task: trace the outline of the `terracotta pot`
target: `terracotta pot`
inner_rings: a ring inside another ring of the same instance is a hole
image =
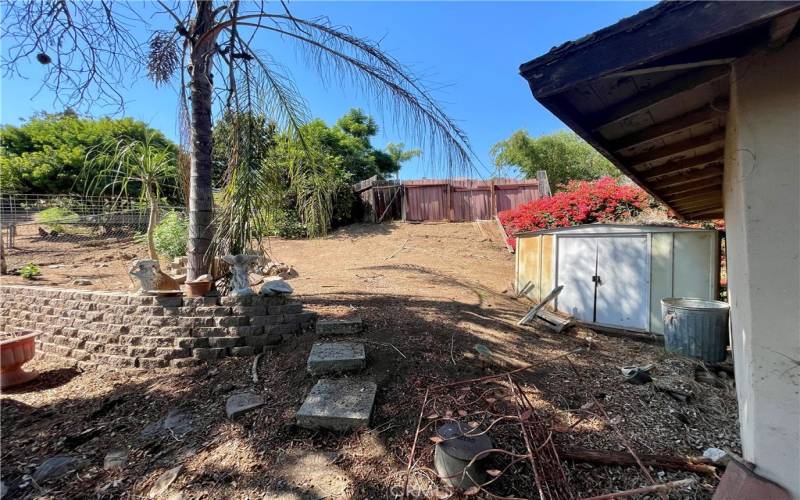
[[[211,289],[213,283],[210,281],[200,281],[196,282],[185,282],[186,289],[186,293],[188,297],[202,297],[206,295]]]
[[[33,358],[35,354],[35,338],[39,333],[31,333],[20,336],[0,341],[0,389],[4,389],[30,381],[38,377],[38,373],[34,370],[29,372],[22,369],[22,365]]]

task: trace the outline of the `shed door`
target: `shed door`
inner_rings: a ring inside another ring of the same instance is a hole
[[[598,280],[595,322],[601,324],[648,330],[649,276],[647,261],[647,236],[627,236],[621,237],[597,238],[597,272]]]
[[[594,304],[594,284],[592,278],[595,274],[597,253],[597,238],[558,236],[558,260],[557,273],[558,285],[565,286],[557,298],[557,309],[571,315],[580,321],[593,322]]]

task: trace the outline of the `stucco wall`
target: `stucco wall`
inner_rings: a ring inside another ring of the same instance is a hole
[[[737,61],[732,75],[731,104],[726,133],[724,185],[725,214],[727,231],[732,334],[744,458],[755,463],[758,472],[789,489],[795,498],[800,498],[800,228],[800,47],[799,40],[776,51],[760,51]]]

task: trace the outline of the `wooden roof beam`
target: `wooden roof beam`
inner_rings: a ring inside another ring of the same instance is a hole
[[[714,163],[722,163],[724,152],[720,149],[708,153],[689,158],[672,161],[660,166],[648,169],[637,171],[636,174],[647,181],[651,181],[660,177],[674,175]]]
[[[665,188],[682,185],[695,181],[711,179],[723,176],[723,167],[719,164],[713,164],[697,170],[688,171],[674,176],[658,180],[652,183],[660,188]]]
[[[722,187],[718,185],[699,193],[691,193],[678,195],[668,198],[668,203],[681,204],[690,203],[695,201],[699,201],[721,197]]]
[[[670,205],[677,211],[683,213],[693,213],[703,209],[722,208],[722,198],[721,194],[717,197],[704,200],[699,200],[688,202],[675,203]]]
[[[658,191],[666,198],[673,198],[680,195],[698,194],[712,190],[720,190],[722,183],[722,177],[716,177],[718,178],[708,179],[666,189]]]
[[[709,145],[716,144],[722,145],[725,138],[724,128],[705,135],[691,138],[631,157],[623,158],[623,161],[634,167],[680,155],[697,148]]]
[[[685,214],[687,219],[695,219],[699,218],[704,219],[720,218],[724,217],[724,209],[713,208],[711,209],[705,209],[695,212],[689,212]]]
[[[773,19],[770,25],[770,37],[769,48],[776,49],[782,47],[789,39],[792,33],[800,20],[800,11],[795,11],[783,15]]]
[[[609,150],[619,151],[651,141],[662,138],[685,129],[725,116],[728,106],[728,99],[724,98],[697,109],[671,119],[632,133],[609,142]]]
[[[678,94],[689,91],[707,83],[727,77],[730,72],[730,65],[712,66],[698,70],[694,70],[661,83],[626,100],[594,113],[586,121],[587,127],[595,130],[643,111],[655,105],[674,97]]]

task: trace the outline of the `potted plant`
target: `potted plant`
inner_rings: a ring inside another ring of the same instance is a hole
[[[4,389],[25,383],[38,377],[37,371],[25,371],[21,367],[35,356],[35,338],[39,333],[28,332],[20,335],[10,334],[3,334],[0,341],[0,389]]]

